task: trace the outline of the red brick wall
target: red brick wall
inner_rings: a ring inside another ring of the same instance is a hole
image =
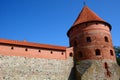
[[[115,54],[112,43],[112,40],[109,28],[108,26],[102,23],[94,22],[90,22],[92,23],[88,23],[77,25],[76,27],[72,28],[69,34],[70,40],[70,46],[74,46],[74,49],[75,57],[77,60],[92,59],[109,59],[116,60]],[[96,51],[94,50],[99,49],[100,51],[100,55],[96,55]],[[87,42],[86,39],[88,37],[92,38],[91,39],[91,42]],[[108,38],[108,42],[105,41],[104,37],[107,37]],[[114,51],[110,53],[110,50]]]
[[[63,60],[68,58],[69,56],[66,55],[70,55],[68,54],[72,51],[68,49],[67,51],[60,51],[54,50],[40,49],[31,48],[23,47],[8,45],[4,45],[0,44],[0,53],[1,55],[16,56],[20,56],[32,58],[40,58],[55,59],[63,59]],[[12,48],[13,46],[13,50]],[[27,48],[27,52],[26,50]]]

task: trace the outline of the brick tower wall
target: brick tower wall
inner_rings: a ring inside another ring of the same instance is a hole
[[[38,49],[23,47],[16,46],[6,45],[1,44],[0,47],[0,80],[68,80],[70,76],[71,70],[73,66],[73,49],[71,48],[67,48],[66,51],[52,50],[42,49]]]
[[[75,59],[76,58],[78,60],[93,59],[108,59],[113,60],[115,61],[116,59],[115,54],[112,43],[112,40],[109,27],[106,24],[98,22],[91,22],[89,23],[85,23],[78,25],[71,29],[70,33],[69,31],[70,42],[70,46],[74,46]]]

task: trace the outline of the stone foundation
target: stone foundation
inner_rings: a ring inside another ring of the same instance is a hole
[[[81,61],[79,64],[79,65],[76,66],[77,80],[120,80],[120,68],[117,64],[116,61],[108,60],[83,60],[85,61]]]
[[[73,61],[72,57],[70,57],[66,60],[49,59],[33,58],[20,57],[12,56],[4,56],[0,55],[0,80],[68,80],[68,79],[70,76],[71,70],[73,66]]]

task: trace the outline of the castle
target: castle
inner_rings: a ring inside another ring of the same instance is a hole
[[[0,39],[0,80],[119,80],[120,78],[120,69],[116,62],[116,57],[112,43],[112,40],[110,32],[112,28],[110,24],[105,21],[98,16],[89,8],[85,5],[80,13],[78,17],[72,26],[68,31],[67,34],[69,38],[70,46],[70,47],[52,45],[35,43],[24,41],[9,40],[5,39]]]

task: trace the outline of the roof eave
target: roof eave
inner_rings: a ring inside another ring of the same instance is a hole
[[[88,21],[80,23],[76,25],[74,25],[68,30],[67,35],[69,38],[69,34],[71,30],[75,27],[78,27],[78,25],[85,24],[85,23],[98,22],[108,25],[108,26],[111,32],[112,26],[110,24],[104,21],[94,20],[90,21]]]

